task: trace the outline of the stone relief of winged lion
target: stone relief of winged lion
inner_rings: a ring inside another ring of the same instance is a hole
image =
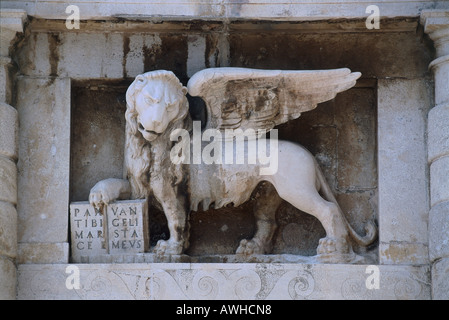
[[[125,163],[123,179],[107,179],[99,182],[90,190],[89,203],[99,208],[117,199],[151,199],[162,209],[167,219],[170,235],[169,240],[160,240],[155,247],[155,253],[180,255],[189,247],[189,213],[201,207],[205,210],[230,205],[238,206],[248,200],[256,188],[261,188],[254,210],[257,228],[253,239],[241,241],[235,253],[240,255],[269,254],[272,247],[272,239],[276,229],[275,212],[282,201],[286,201],[298,209],[316,217],[325,229],[326,237],[319,241],[317,253],[324,261],[339,262],[349,262],[354,255],[350,239],[363,246],[369,246],[377,237],[377,228],[371,220],[366,224],[364,236],[357,234],[347,221],[313,155],[302,146],[288,141],[271,141],[277,136],[262,139],[261,132],[274,133],[275,126],[299,117],[301,113],[312,110],[320,103],[334,98],[337,94],[354,86],[361,74],[345,68],[330,70],[304,71],[287,71],[238,68],[211,68],[196,72],[185,88],[172,72],[163,70],[152,71],[137,76],[127,91]],[[186,93],[200,97],[205,101],[207,112],[207,123],[202,129],[191,120]],[[267,162],[253,155],[260,155],[259,149],[269,152],[271,160],[276,161],[276,165],[267,170]],[[243,157],[245,161],[238,161],[237,156],[239,149]],[[201,135],[199,139],[194,136],[199,130]]]

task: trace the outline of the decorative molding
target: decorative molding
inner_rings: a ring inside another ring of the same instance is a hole
[[[8,57],[9,46],[11,42],[14,38],[17,32],[23,32],[23,26],[25,22],[27,15],[25,10],[17,9],[3,9],[3,5],[0,14],[0,45],[0,56],[4,57]]]
[[[313,299],[430,299],[429,267],[407,266],[327,265],[305,264],[267,264],[263,263],[241,264],[220,264],[157,263],[153,264],[94,264],[20,265],[18,275],[18,299],[143,299],[168,300],[172,299],[183,300],[194,299],[243,300],[271,300],[275,299],[290,300]],[[67,270],[79,269],[80,288],[71,290],[66,287]],[[373,273],[372,269],[378,271],[379,285],[377,289],[370,286]]]
[[[79,7],[82,20],[102,20],[119,17],[139,20],[160,19],[188,20],[193,19],[221,20],[226,19],[242,19],[257,20],[266,19],[270,20],[295,21],[339,19],[366,19],[370,14],[365,12],[367,7],[374,2],[370,0],[333,0],[327,1],[305,0],[301,1],[269,0],[250,0],[246,1],[232,0],[169,0],[163,2],[159,0],[137,0],[130,2],[123,0],[93,0],[89,1],[74,0],[69,3],[56,0],[3,0],[0,7],[26,10],[29,15],[37,18],[52,19],[66,19],[68,15],[64,12],[68,5],[75,5]],[[382,18],[405,17],[418,17],[423,9],[449,9],[449,3],[445,1],[405,0],[378,0],[374,3],[379,7]]]
[[[434,42],[437,53],[437,57],[442,57],[449,54],[449,10],[423,10],[420,17],[421,23],[424,27],[424,30]]]

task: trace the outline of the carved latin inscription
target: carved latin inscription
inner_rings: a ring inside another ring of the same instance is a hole
[[[82,257],[95,256],[105,254],[134,253],[141,253],[148,250],[149,236],[147,217],[148,217],[146,200],[129,200],[127,201],[118,201],[109,205],[104,207],[104,215],[87,202],[75,202],[70,204],[71,228],[72,252],[72,262],[82,262]]]
[[[107,209],[109,244],[109,253],[134,253],[145,252],[148,248],[148,236],[147,215],[146,202],[139,200],[134,201],[122,201],[108,205]]]
[[[70,212],[72,259],[75,262],[81,262],[81,256],[90,256],[107,253],[107,245],[105,237],[104,218],[102,214],[87,202],[76,202],[70,204]]]

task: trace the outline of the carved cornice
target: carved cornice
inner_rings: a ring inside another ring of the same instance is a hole
[[[449,10],[423,10],[421,14],[421,23],[424,27],[424,30],[434,42],[437,53],[437,57],[440,58],[449,55]]]
[[[23,26],[25,22],[27,16],[26,11],[18,9],[4,9],[2,8],[0,12],[0,57],[8,57],[8,52],[11,42],[14,38],[17,32],[23,32]],[[1,60],[4,62],[5,58]]]
[[[419,17],[421,11],[428,9],[449,9],[449,2],[442,0],[433,1],[425,0],[357,0],[264,0],[136,0],[132,1],[122,0],[74,0],[70,1],[50,0],[1,0],[0,7],[22,9],[26,10],[29,15],[37,18],[63,20],[67,19],[66,9],[68,5],[75,5],[79,7],[81,20],[107,20],[117,18],[150,21],[159,19],[188,21],[192,19],[209,20],[256,20],[305,21],[339,19],[366,19],[369,14],[366,10],[368,6],[375,4],[379,7],[381,19],[398,17],[409,18]]]

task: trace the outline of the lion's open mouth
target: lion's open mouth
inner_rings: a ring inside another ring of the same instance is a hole
[[[147,130],[146,133],[150,133],[149,134],[158,136],[162,134],[151,130]]]
[[[154,135],[158,135],[162,134],[155,131],[150,130],[146,130],[140,122],[139,124],[139,131],[143,132],[142,133],[146,132],[144,133],[149,133]]]
[[[139,123],[139,130],[144,138],[149,141],[152,141],[162,134],[155,131],[150,130],[146,130],[143,126],[143,125]]]
[[[153,131],[143,131],[145,132],[141,132],[144,139],[150,142],[155,140],[160,134]]]

